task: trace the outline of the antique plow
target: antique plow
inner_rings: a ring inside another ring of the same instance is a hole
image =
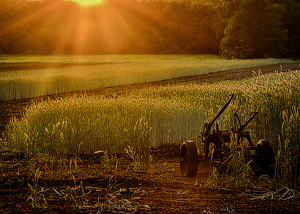
[[[230,148],[229,146],[233,138],[240,142],[241,142],[245,139],[249,142],[245,150],[245,160],[248,161],[253,160],[250,165],[253,171],[257,173],[272,174],[274,171],[275,158],[271,144],[265,139],[259,140],[255,147],[250,136],[250,130],[245,130],[249,123],[254,119],[258,112],[254,112],[243,124],[241,124],[237,114],[234,115],[239,123],[239,127],[230,132],[225,130],[219,130],[218,123],[213,130],[212,127],[215,122],[225,110],[233,99],[234,95],[231,95],[229,101],[221,108],[216,116],[209,122],[205,124],[200,136],[200,140],[204,147],[204,154],[198,155],[196,144],[194,141],[185,141],[182,145],[180,151],[180,164],[181,174],[184,176],[193,177],[197,175],[199,165],[201,170],[207,171],[207,169],[211,167],[212,162],[223,162],[230,154]]]

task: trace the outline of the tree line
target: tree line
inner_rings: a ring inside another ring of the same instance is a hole
[[[101,4],[83,8],[73,1],[57,0],[0,0],[0,54],[220,54],[230,58],[290,57],[299,57],[300,49],[300,2],[296,0],[212,0],[208,1],[200,0],[191,2],[187,0],[177,1],[150,0],[134,1],[108,0]]]

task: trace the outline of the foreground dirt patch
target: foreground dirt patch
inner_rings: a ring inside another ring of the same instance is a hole
[[[249,213],[296,213],[300,211],[299,198],[295,197],[287,200],[280,200],[276,198],[266,197],[262,199],[251,200],[255,196],[268,193],[272,189],[262,188],[230,188],[223,185],[207,185],[208,174],[198,173],[195,178],[181,177],[179,163],[179,145],[175,145],[157,148],[152,150],[153,162],[151,169],[147,172],[139,173],[133,171],[130,161],[126,155],[118,155],[118,166],[112,163],[109,170],[103,163],[101,157],[94,156],[77,158],[78,168],[75,167],[74,161],[68,161],[63,164],[63,159],[58,160],[57,165],[53,162],[42,159],[33,159],[30,166],[25,159],[18,159],[15,154],[6,155],[2,152],[0,187],[0,207],[1,213],[150,213]],[[37,172],[41,173],[38,180],[33,177]]]

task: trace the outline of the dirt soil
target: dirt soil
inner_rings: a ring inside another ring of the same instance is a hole
[[[256,213],[300,213],[299,189],[281,188],[270,178],[252,177],[251,184],[246,187],[235,188],[226,186],[226,177],[220,175],[218,181],[210,182],[208,174],[199,172],[195,178],[182,177],[180,173],[179,158],[179,145],[169,145],[151,149],[153,159],[151,168],[146,172],[137,172],[133,170],[132,162],[126,154],[116,154],[106,159],[101,152],[99,155],[52,159],[36,158],[29,161],[25,159],[24,155],[15,151],[1,149],[0,154],[0,213],[150,213]],[[226,80],[232,80],[250,77],[260,69],[263,74],[276,71],[294,70],[299,69],[299,63],[292,64],[272,65],[243,69],[225,71],[190,77],[186,77],[156,82],[101,89],[85,92],[75,92],[79,93],[104,94],[122,94],[141,88],[167,84],[210,83]],[[11,116],[19,116],[23,110],[33,99],[21,99],[23,100],[1,101],[1,112],[2,132]],[[58,95],[37,98],[33,100],[40,100],[57,97]],[[58,96],[72,96],[75,93],[69,93]],[[0,144],[4,143],[0,139]]]

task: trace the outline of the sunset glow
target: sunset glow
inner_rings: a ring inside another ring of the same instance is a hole
[[[52,53],[57,54],[80,54],[99,53],[104,51],[109,54],[118,54],[130,51],[132,44],[137,44],[151,46],[144,39],[142,32],[138,29],[151,29],[146,21],[140,21],[141,12],[131,0],[69,0],[70,4],[65,4],[61,1],[51,1],[44,3],[35,3],[41,5],[38,10],[32,11],[11,24],[6,26],[0,30],[0,38],[4,35],[11,35],[21,27],[19,26],[27,25],[31,26],[40,25],[39,20],[44,20],[43,25],[57,23],[55,32],[52,37]],[[144,13],[142,17],[147,17]]]
[[[164,17],[157,15],[156,9],[150,10],[143,7],[138,1],[128,0],[46,0],[44,1],[28,1],[28,5],[33,9],[21,13],[21,16],[16,16],[13,22],[9,22],[0,29],[0,46],[2,40],[14,40],[13,44],[20,44],[18,47],[24,52],[31,52],[30,47],[35,48],[38,53],[41,49],[50,54],[125,54],[148,53],[154,53],[158,50],[165,51],[164,44],[170,45],[169,39],[165,42],[163,38],[164,33],[172,32],[173,36],[177,25],[170,24],[164,21]],[[22,34],[31,36],[23,36],[18,40],[11,35]],[[187,35],[183,38],[194,37],[193,35]],[[42,48],[36,48],[37,42]],[[180,32],[186,32],[183,28]],[[8,50],[14,50],[8,46]],[[37,35],[35,37],[30,35]]]
[[[107,0],[76,0],[74,1],[80,4],[80,5],[87,6],[91,5],[98,4],[105,2]]]

